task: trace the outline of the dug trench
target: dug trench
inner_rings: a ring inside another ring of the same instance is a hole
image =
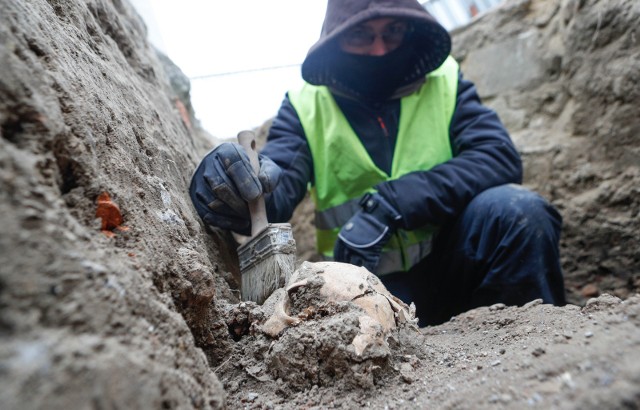
[[[202,226],[186,193],[192,171],[204,153],[220,141],[201,128],[189,100],[189,84],[181,71],[146,42],[146,27],[128,2],[120,0],[0,0],[0,201],[0,399],[4,408],[357,408],[640,408],[640,249],[639,242],[640,176],[640,122],[638,118],[640,50],[636,23],[640,18],[640,4],[632,0],[512,0],[453,33],[453,52],[466,76],[475,82],[484,102],[497,110],[523,156],[526,185],[544,195],[559,209],[564,219],[561,254],[570,305],[560,308],[533,302],[523,307],[489,306],[461,314],[443,325],[418,329],[411,320],[410,307],[399,309],[375,289],[330,302],[320,297],[328,282],[321,274],[259,306],[238,300],[238,262],[231,234]],[[305,200],[292,219],[301,275],[322,270],[315,262],[311,205]],[[364,296],[381,298],[373,305],[391,307],[392,322],[371,322],[362,304]],[[264,330],[287,293],[289,307],[276,332]],[[116,219],[105,227],[97,216],[98,197]],[[264,137],[268,122],[256,132]]]

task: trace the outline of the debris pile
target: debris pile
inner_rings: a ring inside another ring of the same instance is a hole
[[[316,386],[338,386],[344,389],[371,388],[393,369],[393,359],[398,353],[399,340],[407,338],[407,334],[419,335],[413,309],[389,293],[376,276],[365,269],[346,264],[333,262],[304,263],[295,272],[285,288],[279,289],[261,306],[248,302],[229,306],[226,322],[239,342],[234,360],[249,375],[261,381],[279,381],[282,391],[299,391]]]

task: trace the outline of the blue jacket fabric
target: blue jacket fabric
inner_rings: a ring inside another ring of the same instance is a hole
[[[450,137],[454,158],[427,171],[419,171],[408,174],[398,179],[381,183],[375,186],[379,193],[402,214],[402,229],[413,230],[428,224],[438,226],[458,215],[476,195],[492,187],[510,183],[522,183],[522,165],[520,157],[506,130],[495,112],[482,104],[473,83],[467,80],[460,74],[455,111],[450,125]],[[267,196],[267,211],[270,222],[285,222],[290,219],[295,208],[305,195],[309,184],[314,182],[312,155],[297,113],[286,96],[272,124],[267,139],[267,143],[261,153],[267,156],[283,169],[283,175],[275,191]],[[376,165],[386,172],[390,171],[398,128],[400,109],[399,99],[379,103],[369,103],[335,95],[335,100]]]

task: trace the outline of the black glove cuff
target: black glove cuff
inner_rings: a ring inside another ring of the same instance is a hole
[[[372,215],[385,224],[393,228],[397,228],[400,224],[401,218],[401,214],[387,201],[378,193],[367,193],[360,199],[359,204],[364,212]]]

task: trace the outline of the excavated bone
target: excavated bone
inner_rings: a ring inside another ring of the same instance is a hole
[[[383,346],[387,345],[385,338],[384,339],[385,334],[380,323],[371,317],[366,315],[359,317],[360,333],[356,336],[354,338],[352,342],[356,355],[361,356],[368,347],[374,345]]]
[[[301,320],[286,314],[289,309],[289,298],[287,292],[280,292],[276,291],[270,298],[274,297],[280,299],[275,301],[273,314],[269,318],[261,327],[262,331],[271,337],[275,337],[283,331],[287,327],[298,324]]]
[[[292,295],[304,290],[304,296],[296,298],[296,311],[313,311],[332,302],[351,302],[365,313],[359,317],[359,332],[353,340],[352,344],[358,357],[370,346],[376,345],[381,346],[386,345],[385,337],[388,332],[404,322],[415,323],[415,311],[390,293],[376,276],[363,268],[348,264],[332,262],[305,263],[292,275],[284,291],[276,292],[266,303],[274,306],[273,313],[260,328],[264,333],[275,338],[288,327],[298,325],[307,318],[303,316],[297,317],[292,316]]]

